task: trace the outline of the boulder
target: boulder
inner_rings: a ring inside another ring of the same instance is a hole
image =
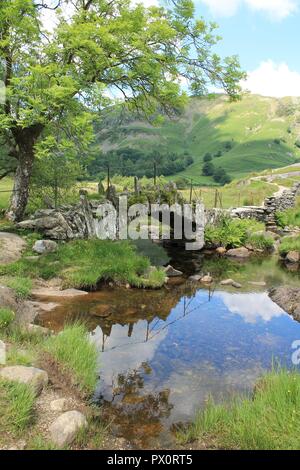
[[[22,253],[26,247],[26,242],[20,237],[14,234],[4,232],[0,232],[0,264],[7,264],[12,263],[20,259],[22,255]]]
[[[33,247],[33,251],[39,254],[41,254],[55,252],[57,251],[58,246],[56,242],[51,240],[39,240],[37,241],[36,241]]]
[[[241,288],[242,286],[242,285],[231,279],[228,279],[221,281],[221,285],[224,286],[231,286],[237,288]]]
[[[50,433],[50,437],[52,442],[59,447],[63,447],[72,443],[80,429],[86,428],[88,424],[85,416],[81,413],[77,411],[68,411],[59,416],[52,424],[49,429]]]
[[[183,273],[181,271],[177,270],[170,265],[168,265],[164,270],[167,277],[178,277],[183,275]]]
[[[32,290],[32,296],[39,298],[68,298],[77,297],[81,296],[88,295],[88,292],[75,289],[71,289],[61,290],[54,288],[38,288]]]
[[[300,288],[294,288],[283,286],[278,288],[272,289],[269,293],[269,297],[278,305],[285,311],[291,315],[294,319],[300,322]]]
[[[23,383],[32,387],[36,395],[39,395],[42,391],[44,387],[48,384],[48,376],[46,372],[42,370],[33,367],[19,366],[8,366],[3,368],[0,372],[0,377],[5,380],[18,382]]]
[[[7,308],[12,310],[16,312],[17,308],[17,303],[15,297],[15,295],[12,289],[0,285],[0,308]]]
[[[286,256],[285,260],[290,263],[299,263],[300,261],[300,252],[296,251],[290,251]]]
[[[250,252],[247,248],[243,247],[239,248],[231,249],[226,252],[226,256],[236,258],[244,259],[250,257]]]
[[[51,331],[47,328],[37,325],[33,324],[29,324],[26,326],[26,330],[30,333],[34,333],[38,335],[47,336],[51,335]]]

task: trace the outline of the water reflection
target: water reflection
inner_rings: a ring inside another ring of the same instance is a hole
[[[298,274],[283,272],[274,260],[267,259],[240,267],[226,261],[226,275],[219,273],[220,278],[232,277],[244,285],[240,292],[229,288],[222,290],[217,282],[209,289],[184,281],[159,291],[149,291],[118,289],[107,289],[73,301],[67,301],[53,312],[44,314],[39,320],[41,324],[59,330],[65,321],[82,318],[86,321],[99,351],[99,372],[100,378],[95,396],[109,422],[113,421],[113,429],[116,434],[131,439],[139,448],[157,445],[168,447],[171,441],[169,430],[172,424],[192,419],[196,410],[212,396],[217,400],[225,399],[236,393],[251,393],[254,384],[263,371],[269,369],[276,357],[284,365],[291,367],[291,344],[296,339],[300,339],[300,325],[268,298],[266,287],[251,286],[250,281],[265,281],[268,287],[286,283],[298,283]],[[210,271],[216,278],[220,264],[214,269],[213,260],[208,260]],[[181,265],[172,261],[175,267],[180,269]],[[208,271],[203,260],[204,272]]]

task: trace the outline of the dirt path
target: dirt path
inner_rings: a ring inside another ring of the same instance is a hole
[[[21,258],[22,253],[26,247],[26,242],[20,237],[16,235],[4,232],[0,232],[0,264],[8,264],[16,261]]]

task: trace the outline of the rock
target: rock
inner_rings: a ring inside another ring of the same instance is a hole
[[[49,336],[51,333],[51,332],[48,328],[42,327],[38,325],[33,324],[29,324],[26,326],[26,330],[31,333],[34,333],[45,336]]]
[[[237,288],[241,288],[242,286],[242,285],[231,279],[227,279],[220,282],[222,283],[219,283],[223,286],[231,286]]]
[[[51,440],[54,444],[60,447],[63,447],[72,443],[74,440],[79,430],[87,427],[88,423],[84,415],[77,411],[68,411],[59,416],[52,424],[49,429]]]
[[[56,242],[51,240],[40,240],[36,241],[32,249],[33,249],[33,251],[39,254],[41,254],[55,252],[57,251],[58,246]]]
[[[290,251],[286,256],[285,260],[290,263],[299,263],[300,261],[300,252],[296,251]]]
[[[273,289],[269,292],[269,297],[278,305],[284,310],[292,316],[296,320],[300,322],[300,288],[292,288],[285,286]]]
[[[266,286],[266,282],[263,281],[261,282],[248,281],[248,284],[252,284],[251,285],[260,287],[264,287]]]
[[[216,253],[220,255],[221,256],[225,255],[227,251],[224,247],[219,247],[216,249]]]
[[[209,274],[201,278],[201,282],[207,284],[209,284],[213,282],[213,279]]]
[[[20,237],[16,235],[9,233],[4,232],[0,232],[0,264],[7,264],[12,263],[20,259],[22,255],[22,253],[26,247],[26,242]]]
[[[39,395],[42,391],[44,387],[48,384],[48,376],[46,372],[42,370],[33,367],[17,366],[9,366],[3,368],[0,372],[0,378],[10,381],[14,381],[26,384],[32,386],[36,395]]]
[[[50,402],[50,408],[52,411],[56,411],[60,412],[67,411],[68,405],[68,400],[65,398],[59,398],[61,399],[57,399]]]
[[[231,249],[226,252],[226,256],[231,257],[237,258],[241,258],[241,259],[250,257],[250,252],[247,248],[243,247],[239,248],[233,249]]]
[[[170,265],[168,265],[164,270],[167,277],[178,277],[183,275],[183,273],[181,271],[177,270]]]
[[[194,276],[190,276],[189,279],[191,282],[199,282],[202,278],[202,276],[200,275],[192,275]]]
[[[75,289],[72,289],[60,290],[57,288],[39,288],[37,289],[33,289],[31,294],[35,297],[40,298],[55,298],[62,297],[69,298],[83,296],[88,294],[87,292]]]
[[[0,308],[7,308],[13,310],[15,313],[17,309],[17,303],[15,297],[14,291],[11,289],[0,285]]]

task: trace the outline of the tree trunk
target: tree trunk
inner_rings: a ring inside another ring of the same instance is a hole
[[[28,201],[30,180],[32,172],[33,163],[34,159],[33,148],[31,153],[27,153],[25,154],[21,152],[19,155],[17,169],[15,174],[13,191],[10,204],[9,212],[7,213],[7,217],[11,220],[15,222],[21,221],[24,215]]]
[[[28,203],[30,183],[34,160],[34,148],[36,140],[43,130],[41,124],[24,129],[16,129],[14,132],[14,136],[16,144],[18,156],[17,158],[18,162],[16,173],[15,172],[14,186],[7,218],[12,221],[17,222],[21,221],[24,215]]]

